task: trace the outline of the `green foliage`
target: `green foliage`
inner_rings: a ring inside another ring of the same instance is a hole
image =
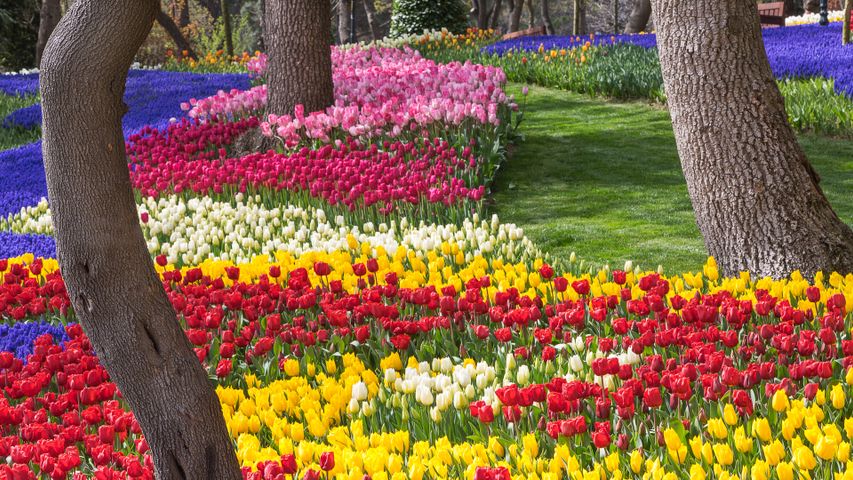
[[[445,28],[454,33],[461,33],[465,31],[468,25],[468,13],[460,0],[393,0],[390,36],[396,38],[410,34],[418,34],[431,30],[438,30]]]
[[[443,62],[469,60],[502,68],[510,81],[546,86],[590,95],[616,99],[643,99],[662,104],[666,101],[660,67],[656,49],[647,49],[634,45],[622,44],[611,46],[590,47],[585,51],[578,47],[575,51],[558,51],[553,58],[549,52],[517,52],[500,56],[481,53],[479,48],[466,47],[448,48],[433,42],[418,46],[424,56]],[[813,78],[809,79],[783,79],[778,82],[792,127],[799,132],[812,132],[817,134],[853,138],[853,98],[834,92],[832,79]]]
[[[638,102],[609,102],[547,88],[531,87],[525,100],[520,93],[521,85],[512,85],[509,89],[525,107],[522,131],[525,137],[499,169],[493,188],[494,210],[503,222],[518,224],[529,238],[555,258],[567,258],[572,252],[598,266],[608,263],[614,268],[621,268],[626,259],[650,270],[664,264],[667,272],[700,271],[707,254],[697,227],[679,161],[669,115],[666,110]],[[849,224],[853,224],[853,150],[853,142],[801,134],[799,140],[814,167],[822,177],[821,186],[840,218]]]
[[[846,96],[837,94],[834,90],[834,83],[832,79],[812,78],[810,79],[786,79],[779,82],[779,87],[785,99],[786,108],[790,122],[795,129],[802,131],[810,131],[826,135],[853,137],[853,100]]]
[[[38,97],[33,95],[24,97],[11,96],[0,93],[0,151],[12,148],[32,142],[36,140],[40,137],[40,128],[28,129],[30,130],[17,127],[5,128],[2,125],[4,118],[16,110],[32,105],[38,101]]]
[[[0,68],[16,70],[33,67],[35,62],[35,48],[37,40],[39,17],[39,0],[0,0]]]

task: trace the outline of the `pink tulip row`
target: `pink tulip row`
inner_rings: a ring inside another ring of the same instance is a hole
[[[306,112],[299,106],[292,112],[272,112],[261,126],[265,135],[279,137],[287,147],[294,147],[306,138],[327,142],[347,136],[389,136],[393,138],[414,127],[435,125],[460,127],[468,123],[480,125],[501,125],[504,109],[516,109],[512,98],[507,96],[502,87],[506,81],[506,75],[498,68],[468,63],[441,64],[422,58],[417,51],[372,47],[370,48],[332,49],[335,104],[322,112]],[[193,99],[181,105],[191,118],[205,119],[216,118],[239,119],[260,110],[267,102],[266,86],[258,86],[246,91],[221,92],[215,96],[199,100]]]
[[[226,123],[183,121],[170,126],[166,134],[156,129],[129,137],[127,149],[131,166],[131,178],[134,188],[147,196],[187,192],[202,194],[267,190],[304,193],[333,205],[341,205],[352,211],[362,207],[376,206],[382,214],[390,213],[400,203],[415,205],[425,202],[454,206],[466,201],[478,201],[484,196],[479,162],[469,146],[458,150],[445,140],[424,138],[413,141],[385,141],[381,145],[356,142],[353,138],[314,150],[306,148],[287,154],[271,152],[252,154],[239,158],[227,158],[225,146],[243,131],[258,123],[253,119]]]

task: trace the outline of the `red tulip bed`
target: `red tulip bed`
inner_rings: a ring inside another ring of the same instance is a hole
[[[713,258],[696,271],[665,275],[632,267],[588,271],[573,259],[554,259],[542,254],[517,227],[485,218],[484,198],[513,128],[514,101],[504,95],[501,70],[468,64],[437,65],[408,50],[366,48],[334,52],[337,105],[325,112],[256,118],[253,100],[239,101],[240,91],[187,103],[187,111],[202,104],[209,111],[158,129],[146,128],[126,138],[131,176],[154,265],[188,339],[216,390],[244,477],[252,480],[313,479],[711,479],[853,478],[849,465],[853,412],[846,402],[853,383],[853,275],[826,272],[807,280],[796,272],[787,279],[720,276]],[[25,255],[0,261],[0,479],[153,478],[153,465],[143,433],[77,321],[55,260]],[[22,234],[51,233],[47,203],[26,208],[0,222],[2,228]],[[280,141],[280,150],[235,157],[231,144],[238,135],[257,126]],[[387,123],[343,120],[348,112],[373,116],[385,107]],[[421,117],[414,102],[444,112]],[[421,99],[402,102],[411,88],[421,88]],[[218,102],[244,107],[210,112]],[[450,117],[459,104],[459,123]]]

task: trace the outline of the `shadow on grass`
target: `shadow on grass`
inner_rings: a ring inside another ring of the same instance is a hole
[[[598,265],[607,264],[620,268],[627,259],[648,269],[663,265],[667,272],[698,271],[708,255],[693,216],[690,200],[679,162],[669,116],[666,110],[640,103],[612,103],[560,91],[531,86],[521,131],[526,136],[499,172],[493,189],[494,209],[503,222],[516,223],[547,252],[566,259],[573,250],[581,258]],[[853,223],[853,151],[853,142],[806,136],[801,141],[823,179],[824,190],[843,220]],[[514,86],[509,89],[518,95],[521,88]]]

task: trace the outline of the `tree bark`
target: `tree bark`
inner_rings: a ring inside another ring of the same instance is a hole
[[[189,42],[185,37],[178,26],[174,22],[170,16],[161,10],[158,10],[156,14],[156,20],[170,36],[179,50],[186,51],[189,57],[193,58],[197,58],[197,57]]]
[[[613,0],[613,19],[614,25],[613,30],[614,34],[619,32],[619,0]]]
[[[130,181],[121,126],[122,117],[127,108],[122,101],[128,69],[137,50],[149,32],[160,4],[157,0],[92,0],[76,2],[59,24],[45,49],[40,80],[43,117],[43,153],[59,262],[74,310],[100,359],[137,417],[152,451],[156,477],[161,480],[194,478],[238,479],[242,477],[214,389],[185,336],[154,268],[141,231]]]
[[[555,32],[550,16],[549,0],[542,0],[542,20],[545,27],[547,35],[553,35]]]
[[[582,9],[581,4],[581,0],[573,0],[573,20],[572,35],[579,35],[581,32],[581,11]]]
[[[266,26],[269,30],[266,39],[269,56],[267,82],[269,86],[267,113],[292,114],[296,105],[303,105],[306,113],[323,110],[334,102],[328,26],[330,16],[330,2],[326,0],[266,0]]]
[[[797,269],[809,277],[819,270],[853,272],[853,231],[836,216],[820,188],[817,177],[788,123],[783,101],[770,68],[762,40],[755,2],[743,0],[654,0],[653,8],[661,66],[679,154],[697,222],[710,254],[716,258],[724,275],[735,275],[741,271],[750,271],[756,276],[784,277]]]
[[[495,29],[495,30],[499,29],[499,25],[502,8],[502,0],[496,0],[493,7],[488,25],[488,28]]]
[[[44,50],[50,36],[56,27],[62,16],[62,8],[59,0],[42,0],[39,16],[39,27],[36,48],[36,55],[35,62],[37,66],[40,65]]]
[[[348,43],[351,35],[351,30],[352,26],[350,22],[351,16],[350,0],[338,0],[338,7],[337,11],[338,15],[338,29],[339,43],[344,44]]]
[[[528,8],[528,28],[533,28],[535,25],[535,5],[533,4],[534,0],[526,0],[526,4]]]
[[[646,30],[652,12],[651,0],[635,0],[633,8],[625,28],[624,33],[631,34],[639,33]]]
[[[519,30],[520,21],[523,11],[525,0],[515,0],[515,3],[510,7],[511,11],[510,13],[509,32],[515,32]]]
[[[226,52],[229,57],[234,57],[233,38],[230,12],[227,0],[221,0],[221,6],[223,25],[225,37],[225,42]]]
[[[381,36],[377,22],[376,15],[376,8],[373,0],[363,0],[364,7],[366,19],[370,32],[372,40],[379,40]]]
[[[846,0],[845,3],[843,25],[842,42],[845,46],[850,42],[851,14],[853,11],[853,0]]]

